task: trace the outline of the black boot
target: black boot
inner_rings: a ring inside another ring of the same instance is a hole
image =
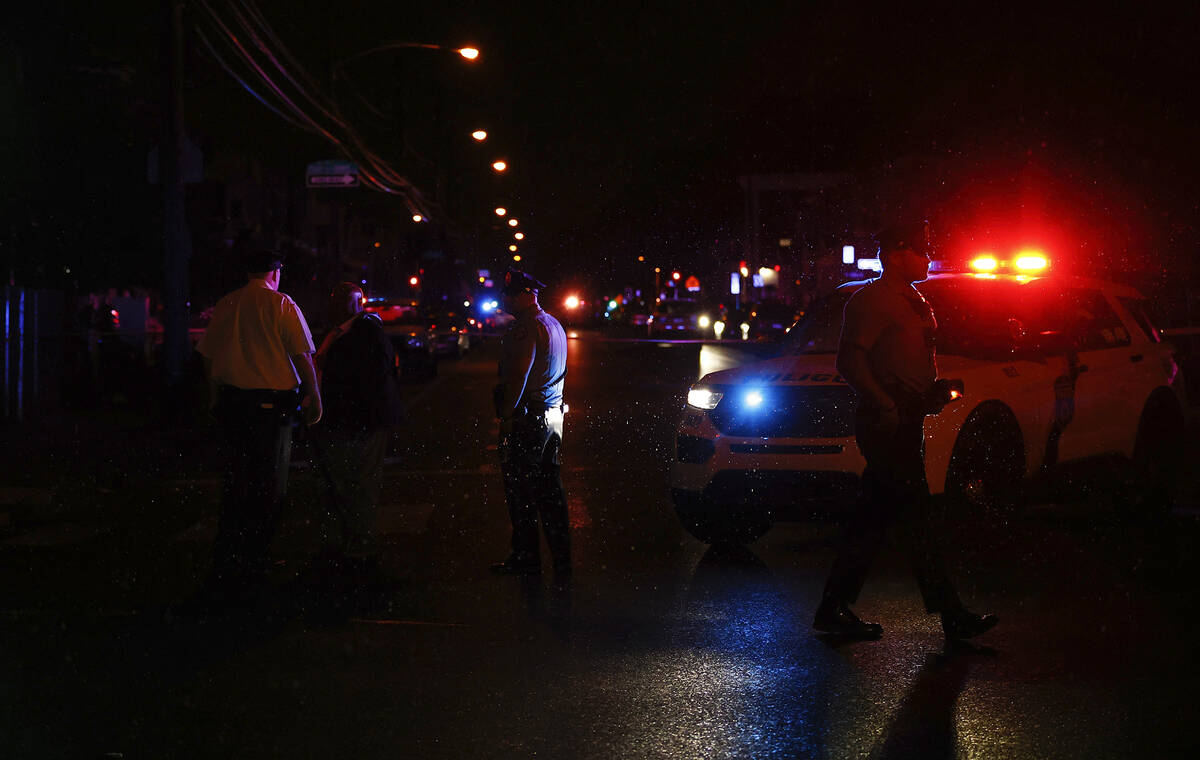
[[[820,632],[853,638],[874,639],[879,638],[882,634],[882,626],[876,623],[864,622],[857,617],[846,603],[838,602],[831,599],[825,599],[820,605],[814,617],[813,628]]]
[[[943,612],[941,616],[943,631],[947,640],[961,640],[973,638],[989,630],[997,624],[998,618],[993,614],[978,615],[960,607],[954,610]]]

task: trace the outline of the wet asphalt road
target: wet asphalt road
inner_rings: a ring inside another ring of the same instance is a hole
[[[916,587],[899,552],[884,554],[857,610],[886,627],[879,642],[839,643],[813,637],[808,627],[833,551],[836,523],[784,523],[744,550],[713,550],[684,534],[673,515],[665,487],[673,427],[697,361],[697,346],[598,342],[588,334],[571,344],[565,468],[577,567],[572,583],[492,577],[486,567],[507,552],[507,519],[495,456],[490,400],[496,346],[487,344],[460,361],[444,363],[437,381],[407,388],[412,413],[389,466],[381,519],[391,586],[331,613],[320,592],[294,580],[332,525],[320,506],[320,483],[298,447],[291,516],[276,545],[276,593],[254,614],[218,619],[178,618],[162,611],[195,583],[215,527],[215,480],[203,473],[173,487],[180,503],[160,502],[166,516],[135,529],[104,514],[0,541],[0,575],[6,587],[0,618],[0,723],[9,757],[780,757],[1061,758],[1194,757],[1200,746],[1196,642],[1197,521],[1192,487],[1168,525],[1131,526],[1116,521],[1102,490],[1064,504],[1035,504],[1007,523],[966,516],[951,524],[951,563],[970,606],[999,614],[1002,623],[970,650],[946,651],[935,619],[921,613]]]

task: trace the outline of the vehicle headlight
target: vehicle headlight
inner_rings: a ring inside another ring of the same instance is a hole
[[[745,392],[742,399],[745,407],[752,409],[760,407],[764,400],[764,395],[759,389],[752,389]]]
[[[706,315],[701,315],[698,319],[698,326],[702,329],[707,329],[710,325],[710,318]]]
[[[713,390],[703,386],[696,386],[689,389],[687,399],[687,404],[693,407],[706,410],[711,410],[715,408],[724,396],[723,392]]]
[[[725,322],[720,320],[713,323],[714,333],[717,339],[721,338],[725,329]]]

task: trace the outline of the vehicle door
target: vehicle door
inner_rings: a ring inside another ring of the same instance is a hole
[[[1061,294],[1058,313],[1064,332],[1072,337],[1074,346],[1060,359],[1065,371],[1055,380],[1060,406],[1073,405],[1073,415],[1060,415],[1062,427],[1058,443],[1058,460],[1065,461],[1122,451],[1127,447],[1124,433],[1129,424],[1126,418],[1133,389],[1130,368],[1131,337],[1128,330],[1104,294],[1098,288],[1070,287]]]

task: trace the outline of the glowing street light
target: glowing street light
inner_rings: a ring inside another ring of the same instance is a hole
[[[463,58],[472,61],[476,60],[479,56],[480,52],[477,48],[469,47],[464,47],[457,51]]]
[[[504,172],[508,168],[506,162],[502,160],[497,160],[492,163],[492,167],[496,172],[500,173]]]
[[[488,133],[484,130],[477,130],[471,133],[471,137],[478,142],[481,142],[487,139]]]
[[[514,227],[518,226],[519,223],[517,219],[513,218],[510,218],[508,222],[508,226]]]
[[[509,250],[513,252],[514,252],[519,249],[517,248],[519,247],[514,244],[509,246]]]
[[[522,259],[521,255],[517,254],[515,254],[511,259],[515,262],[520,262]]]
[[[419,283],[419,278],[416,276],[412,276],[409,280],[410,286],[416,287]]]
[[[507,209],[503,207],[497,207],[495,210],[496,215],[502,217],[507,214]]]
[[[523,232],[516,232],[514,235],[514,239],[519,240],[523,240],[525,236]]]
[[[424,217],[420,214],[414,214],[412,217],[413,222],[419,223],[424,221]]]

